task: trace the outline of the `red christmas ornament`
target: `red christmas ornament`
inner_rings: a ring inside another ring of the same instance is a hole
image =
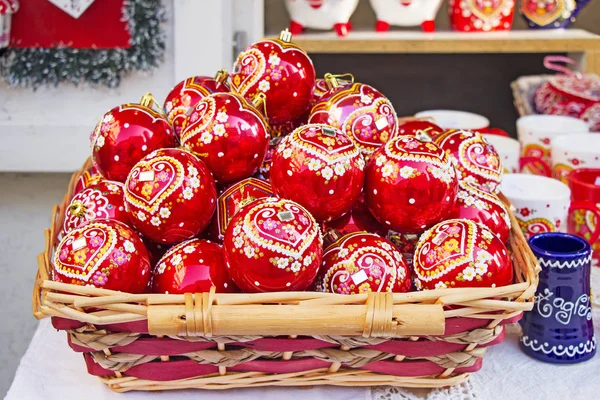
[[[248,178],[232,185],[219,195],[217,202],[216,212],[216,216],[211,226],[211,237],[215,240],[221,242],[224,238],[227,227],[232,217],[243,207],[256,199],[275,196],[269,183],[259,179],[253,178]]]
[[[443,149],[449,154],[457,172],[459,179],[470,179],[482,186],[484,189],[494,193],[498,191],[503,171],[501,158],[493,147],[481,133],[464,130],[449,130],[436,139],[435,143]]]
[[[317,278],[317,290],[323,292],[330,292],[340,294],[358,294],[372,292],[409,292],[411,287],[410,271],[404,258],[390,242],[375,234],[363,232],[349,234],[340,238],[326,249],[323,255],[323,262]]]
[[[216,187],[210,173],[204,164],[195,156],[187,151],[179,149],[162,149],[148,155],[133,167],[125,185],[125,206],[133,226],[149,239],[157,243],[174,244],[193,237],[206,228],[210,222],[216,208]]]
[[[414,259],[415,283],[418,290],[460,287],[492,287],[510,285],[513,280],[513,270],[509,254],[503,242],[499,239],[485,226],[466,219],[451,219],[440,223],[434,226],[422,235],[418,243]]]
[[[88,187],[74,196],[65,211],[64,223],[63,228],[64,233],[68,233],[73,229],[80,227],[84,222],[100,219],[115,219],[128,225],[130,224],[129,218],[124,206],[124,189],[122,183],[103,180]]]
[[[496,194],[488,192],[475,183],[470,182],[462,179],[459,183],[459,188],[456,205],[452,213],[452,218],[462,218],[471,220],[482,224],[494,232],[499,239],[506,244],[510,232],[511,224],[508,212],[506,208]]]
[[[216,180],[221,183],[233,182],[250,176],[258,170],[266,156],[269,140],[268,125],[258,110],[238,95],[233,93],[217,93],[205,97],[197,103],[186,121],[181,134],[181,142],[183,146],[197,155],[204,161]]]
[[[405,258],[408,265],[412,267],[413,263],[413,258],[415,249],[420,236],[420,234],[406,233],[400,233],[390,230],[385,238],[392,242]]]
[[[232,88],[251,102],[259,94],[265,95],[265,103],[266,115],[270,124],[280,124],[298,119],[306,112],[309,107],[315,83],[315,71],[312,62],[306,52],[291,42],[291,33],[285,29],[278,38],[264,39],[252,45],[239,55],[234,65],[234,71],[232,75]]]
[[[163,106],[166,113],[167,119],[175,131],[178,138],[180,136],[183,124],[187,116],[188,109],[196,104],[203,98],[213,93],[227,92],[231,91],[226,82],[229,76],[225,69],[218,71],[214,78],[206,76],[197,76],[191,77],[177,84],[167,96]]]
[[[175,294],[194,293],[206,293],[214,286],[217,293],[231,293],[239,291],[229,276],[226,268],[222,246],[206,240],[192,239],[181,243],[169,249],[157,264],[153,277],[153,285],[152,292],[157,293]]]
[[[390,101],[378,91],[369,85],[358,83],[339,87],[338,80],[331,76],[327,76],[327,81],[332,92],[328,94],[312,108],[308,123],[319,123],[334,126],[350,136],[363,154],[367,155],[371,154],[378,148],[397,135],[397,115]]]
[[[313,282],[320,266],[322,254],[322,241],[320,229],[313,217],[301,206],[289,200],[273,198],[264,198],[253,201],[233,216],[226,231],[224,242],[224,247],[227,264],[230,275],[239,288],[245,292],[298,291],[306,290]]]
[[[382,237],[386,237],[389,229],[379,223],[372,215],[369,211],[362,195],[354,204],[351,211],[336,219],[325,223],[324,228],[325,232],[332,229],[343,235],[355,232],[359,232],[366,231],[371,233],[375,233]]]
[[[80,192],[84,189],[103,180],[103,177],[95,166],[91,166],[91,167],[87,169],[80,175],[74,188],[73,195],[75,195]]]
[[[53,280],[60,282],[79,285],[90,285],[94,287],[131,293],[142,293],[147,287],[151,272],[147,251],[136,232],[121,222],[114,220],[98,220],[89,222],[67,233],[57,247],[54,257]]]
[[[444,133],[444,130],[440,127],[432,122],[419,120],[414,120],[401,123],[398,127],[398,135],[408,135],[427,134],[431,139],[435,140],[436,138]]]
[[[124,183],[132,167],[145,156],[155,150],[177,146],[177,141],[173,131],[164,115],[151,108],[155,101],[149,93],[142,99],[141,104],[127,104],[116,107],[106,113],[96,127],[91,139],[92,149],[92,158],[97,169],[106,179]]]
[[[280,197],[290,199],[302,205],[319,221],[326,221],[337,218],[348,212],[360,196],[364,182],[364,159],[350,138],[335,128],[318,124],[310,124],[299,128],[283,139],[273,155],[270,177],[274,191]]]
[[[400,233],[419,233],[434,224],[448,217],[455,203],[458,186],[456,175],[449,156],[427,137],[399,136],[390,141],[373,154],[366,168],[365,200],[371,212],[379,222]]]
[[[338,88],[342,88],[350,86],[354,83],[354,79],[353,75],[348,73],[339,75],[335,75],[327,73],[324,78],[320,78],[316,79],[315,86],[311,103],[311,107],[312,106],[321,101],[329,98],[335,91],[332,91],[328,83],[328,80],[335,79],[334,85]]]

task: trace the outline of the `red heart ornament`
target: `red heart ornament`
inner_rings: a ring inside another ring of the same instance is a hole
[[[216,205],[216,187],[211,175],[204,163],[188,151],[177,149],[162,149],[148,155],[133,167],[125,185],[125,206],[134,227],[154,242],[172,244],[194,237],[208,226],[214,213]]]

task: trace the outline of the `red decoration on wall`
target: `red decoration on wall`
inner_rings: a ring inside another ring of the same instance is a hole
[[[10,47],[25,48],[37,47],[50,48],[65,46],[73,48],[131,48],[130,35],[126,23],[123,19],[123,6],[124,0],[107,0],[95,1],[78,19],[74,18],[47,0],[29,0],[21,2],[19,13],[13,14]]]

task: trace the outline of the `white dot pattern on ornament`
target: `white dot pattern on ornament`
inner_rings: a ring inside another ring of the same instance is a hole
[[[293,174],[291,170],[288,170],[287,173],[289,176],[292,176]]]
[[[255,286],[260,286],[259,282],[257,281],[254,282]]]
[[[258,154],[254,154],[254,156],[252,157],[257,158],[258,156]]]
[[[329,192],[330,195],[333,195],[334,194],[334,190],[332,188]]]
[[[124,126],[124,128],[129,128],[130,124],[129,126],[129,123],[125,123]]]
[[[146,151],[147,149],[147,145],[143,145],[142,148],[143,151]]]
[[[374,189],[373,192],[374,195],[377,195],[377,189]]]
[[[114,158],[115,161],[119,161],[119,156],[117,155],[115,155]]]
[[[217,155],[219,156],[217,157],[223,157],[224,155],[224,153],[223,152],[219,152]]]
[[[414,204],[415,203],[415,199],[414,198],[410,198],[409,201],[410,204]]]
[[[291,285],[290,281],[289,283],[288,281],[286,284],[286,287],[290,287]]]
[[[224,288],[227,288],[229,286],[227,285],[229,284],[225,283],[223,284]]]
[[[202,259],[199,260],[200,263],[204,263],[204,260]]]

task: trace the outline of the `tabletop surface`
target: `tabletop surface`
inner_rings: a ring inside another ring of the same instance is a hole
[[[259,398],[263,400],[300,399],[321,400],[363,400],[374,399],[378,400],[455,399],[467,400],[474,399],[500,399],[505,400],[518,399],[571,400],[600,398],[600,355],[585,363],[567,366],[561,366],[539,362],[524,355],[518,347],[519,325],[508,326],[506,341],[490,348],[485,355],[482,369],[471,376],[469,381],[461,387],[448,390],[421,391],[381,388],[376,389],[362,388],[317,387],[309,389],[277,388],[240,389],[223,391],[186,391],[153,393],[133,392],[122,394],[112,392],[96,378],[87,374],[81,354],[75,353],[68,347],[65,332],[58,332],[52,328],[49,320],[42,320],[28,349],[21,362],[12,385],[4,400],[23,400],[34,399],[55,400],[128,400],[132,399],[175,400],[200,399],[217,400],[222,399],[233,400]],[[596,335],[600,335],[600,310],[596,309],[594,315]]]

